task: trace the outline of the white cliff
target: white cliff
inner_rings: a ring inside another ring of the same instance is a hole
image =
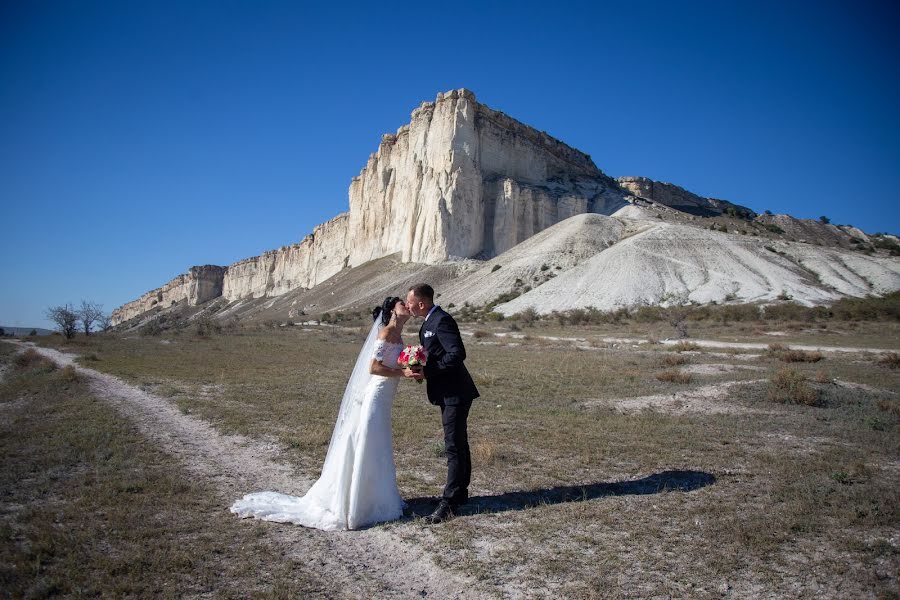
[[[626,195],[616,182],[601,172],[586,154],[477,102],[473,93],[465,89],[439,94],[434,102],[425,102],[412,112],[410,123],[385,136],[358,176],[352,179],[349,191],[349,211],[321,225],[299,243],[251,257],[221,269],[221,295],[229,301],[280,295],[293,289],[313,287],[345,268],[399,252],[403,262],[435,264],[449,259],[496,256],[542,230],[573,215],[591,212],[608,214],[626,205]],[[163,303],[192,298],[187,291],[180,291],[190,277],[186,274],[115,311],[112,322],[119,323]]]
[[[522,295],[497,309],[507,314],[532,306],[541,311],[588,306],[610,308],[685,296],[694,301],[768,301],[788,295],[804,303],[824,303],[845,295],[879,294],[900,287],[896,258],[853,255],[852,248],[874,252],[872,238],[854,228],[792,218],[786,215],[756,215],[752,210],[723,200],[699,196],[680,187],[640,177],[610,178],[599,170],[588,155],[480,103],[468,89],[447,92],[413,110],[409,123],[386,135],[349,187],[349,210],[316,227],[302,241],[221,267],[199,266],[112,312],[113,324],[183,301],[194,306],[220,296],[236,304],[315,287],[344,270],[384,257],[399,256],[402,263],[433,266],[457,260],[459,280],[450,284],[442,301],[491,302],[501,295]],[[704,217],[723,217],[748,237],[723,236],[693,222]],[[776,253],[766,249],[772,238],[788,243]],[[892,237],[878,239],[884,248],[893,247]],[[846,252],[826,251],[817,245],[842,247]]]
[[[139,298],[116,309],[111,313],[111,321],[114,325],[158,308],[166,308],[180,301],[185,301],[192,306],[199,305],[222,295],[222,290],[224,267],[209,265],[191,267],[188,273],[177,276],[164,285],[144,294]]]

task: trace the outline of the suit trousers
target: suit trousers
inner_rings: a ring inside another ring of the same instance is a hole
[[[471,477],[471,459],[467,431],[467,418],[473,401],[469,400],[456,405],[440,405],[448,469],[447,480],[442,497],[452,505],[464,504],[468,499],[468,488]]]

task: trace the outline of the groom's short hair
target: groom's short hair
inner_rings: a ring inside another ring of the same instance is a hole
[[[434,290],[430,285],[422,283],[423,284],[417,284],[411,287],[409,291],[412,291],[415,296],[423,300],[427,300],[429,303],[433,303],[434,297]]]

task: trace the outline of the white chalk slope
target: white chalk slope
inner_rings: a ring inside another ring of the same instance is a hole
[[[528,286],[535,286],[555,275],[569,269],[596,255],[621,239],[626,228],[621,220],[598,214],[580,214],[560,222],[528,238],[504,253],[488,261],[468,261],[456,279],[444,285],[438,302],[446,306],[451,303],[458,305],[468,302],[474,306],[484,305],[496,299],[499,295]]]
[[[616,216],[582,215],[563,221],[515,247],[453,283],[445,296],[458,305],[463,298],[478,306],[513,288],[516,277],[538,286],[495,309],[509,316],[530,307],[541,313],[592,306],[605,311],[625,306],[664,304],[692,301],[699,303],[773,301],[785,295],[805,305],[828,303],[844,296],[866,296],[900,289],[900,259],[865,255],[857,252],[790,242],[780,242],[648,219],[624,218],[625,213]],[[557,277],[541,282],[542,265],[550,265]],[[626,215],[640,217],[644,214],[632,210]],[[496,263],[502,268],[491,272]]]

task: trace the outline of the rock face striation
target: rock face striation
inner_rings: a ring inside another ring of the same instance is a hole
[[[442,303],[486,302],[518,296],[496,309],[507,314],[528,308],[541,312],[589,306],[603,309],[682,298],[697,302],[766,301],[791,296],[804,303],[828,302],[844,295],[876,294],[900,288],[900,263],[893,257],[862,258],[851,253],[856,248],[874,252],[873,240],[858,229],[770,214],[758,215],[748,208],[723,200],[703,197],[675,185],[640,177],[611,178],[599,170],[588,155],[478,102],[472,92],[462,89],[441,94],[412,111],[410,122],[383,139],[349,187],[349,210],[318,226],[300,242],[223,266],[198,266],[112,312],[113,325],[183,301],[196,306],[218,297],[229,303],[220,316],[251,308],[253,299],[285,296],[265,303],[272,306],[304,294],[327,280],[358,281],[342,271],[381,259],[412,275],[422,272],[447,275]],[[742,235],[721,235],[693,222],[704,217],[717,217]],[[895,237],[878,242],[900,253]],[[787,245],[773,245],[772,234]],[[816,248],[829,245],[843,252]]]
[[[187,273],[177,276],[164,285],[144,294],[139,298],[124,305],[113,311],[111,315],[111,323],[115,325],[156,308],[165,308],[185,299],[190,306],[199,305],[222,295],[225,267],[209,265],[191,267]]]
[[[112,323],[117,324],[157,307],[186,299],[190,305],[201,303],[219,294],[229,301],[280,295],[295,288],[311,288],[346,268],[399,252],[402,262],[433,264],[450,259],[494,257],[557,222],[581,213],[609,214],[628,204],[628,193],[596,167],[589,156],[478,102],[472,92],[462,89],[438,95],[434,102],[425,102],[412,112],[410,123],[385,136],[360,173],[351,180],[348,211],[319,226],[301,242],[239,261],[226,267],[199,266],[112,312]]]
[[[755,212],[748,208],[724,200],[705,197],[700,196],[671,183],[659,182],[643,177],[630,177],[619,177],[617,181],[621,187],[637,197],[671,207],[686,213],[704,217],[714,217],[730,211],[734,215],[755,216]]]

